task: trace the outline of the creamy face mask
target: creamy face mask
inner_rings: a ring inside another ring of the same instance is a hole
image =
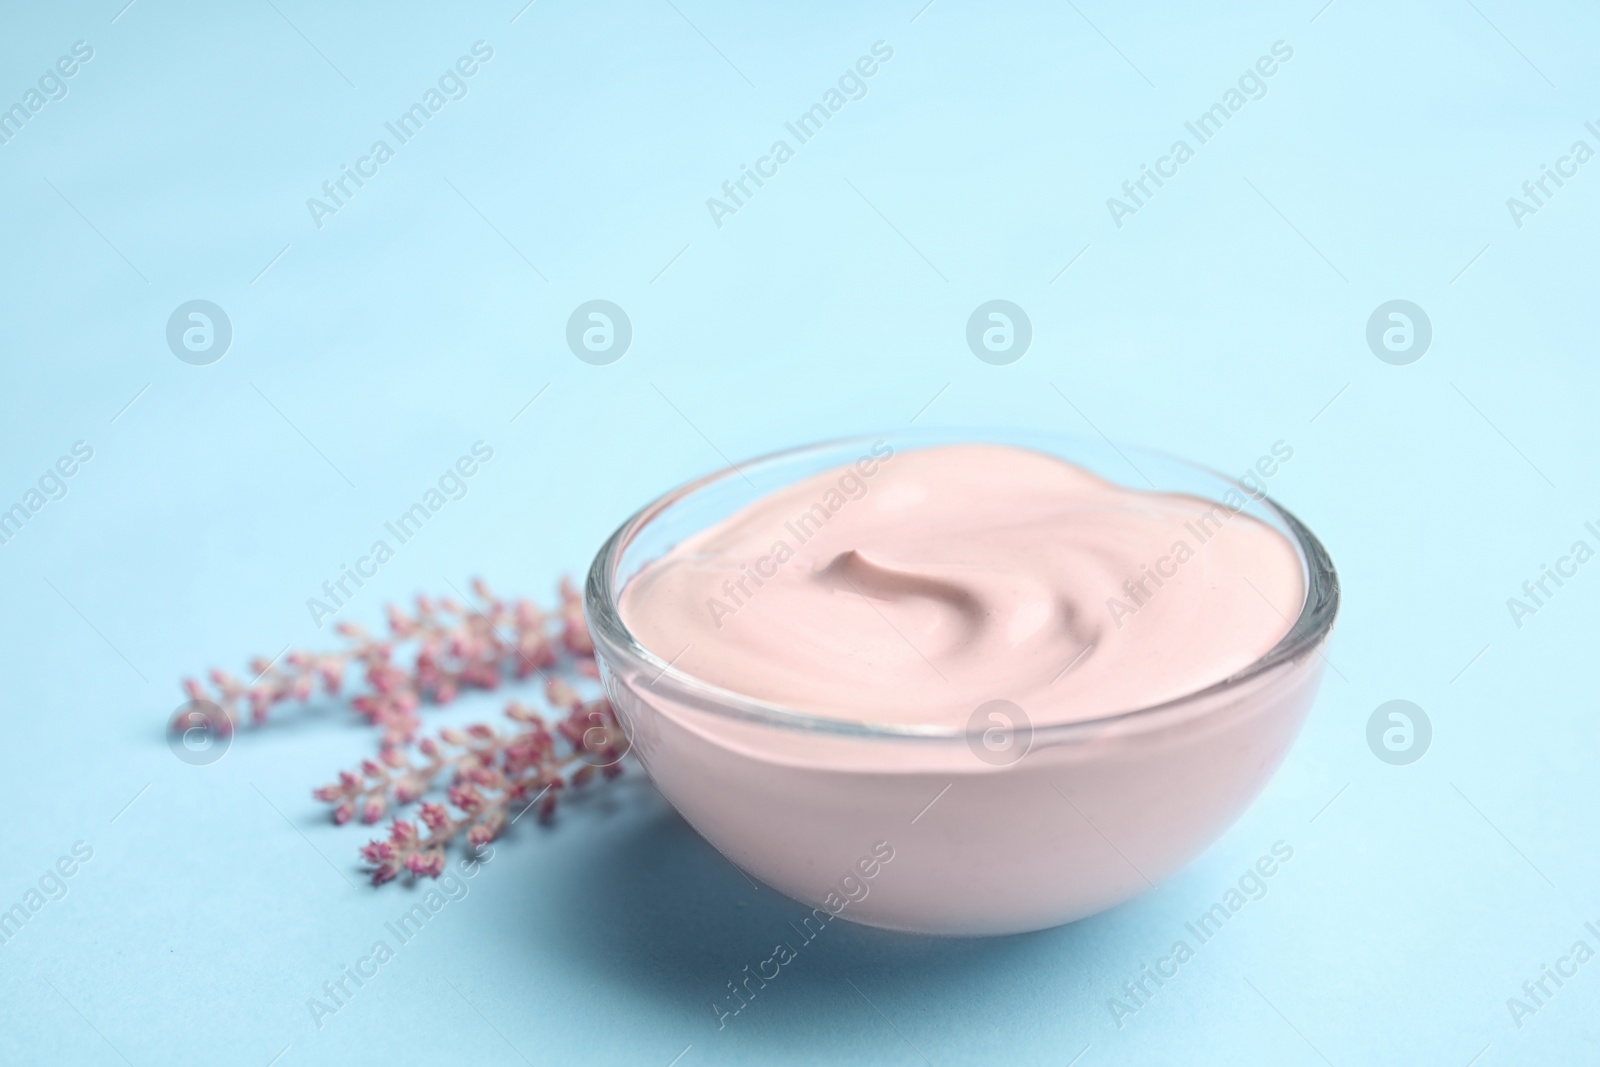
[[[1039,929],[1091,915],[1149,888],[1211,844],[1257,795],[1290,748],[1315,694],[1338,601],[1338,581],[1322,545],[1292,516],[1244,485],[1179,460],[1137,451],[1140,488],[1118,485],[1097,471],[1131,469],[1124,455],[1097,442],[1004,430],[961,444],[929,430],[883,440],[835,442],[778,454],[682,486],[644,508],[604,545],[589,576],[586,604],[603,682],[639,757],[662,793],[695,828],[743,870],[813,908],[808,926],[837,918],[908,931],[976,936]]]

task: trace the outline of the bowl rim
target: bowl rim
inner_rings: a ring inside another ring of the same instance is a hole
[[[655,675],[647,684],[653,692],[712,715],[786,729],[846,736],[901,740],[967,741],[968,726],[861,722],[829,718],[730,691],[694,676],[644,647],[621,620],[615,575],[622,552],[649,523],[666,510],[705,487],[731,477],[746,477],[751,469],[849,445],[867,445],[889,439],[930,438],[925,447],[956,443],[1011,443],[1013,447],[1029,447],[1004,439],[1022,437],[1108,446],[1137,470],[1127,452],[1182,466],[1217,480],[1225,487],[1209,500],[1228,506],[1218,498],[1232,488],[1266,509],[1284,525],[1302,563],[1305,593],[1301,611],[1281,640],[1255,661],[1226,678],[1172,699],[1091,718],[1030,728],[1033,747],[1117,724],[1151,724],[1234,690],[1312,654],[1320,655],[1336,620],[1341,597],[1338,575],[1323,544],[1301,520],[1271,497],[1207,466],[1155,449],[1054,431],[1034,431],[1018,427],[944,428],[921,427],[873,434],[854,434],[776,450],[687,481],[653,499],[628,517],[600,547],[586,576],[584,594],[584,611],[601,663],[616,672],[619,663],[631,672],[650,671]]]

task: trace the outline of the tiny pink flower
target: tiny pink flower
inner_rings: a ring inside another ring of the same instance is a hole
[[[431,831],[437,831],[446,826],[450,823],[450,817],[445,807],[436,803],[425,803],[419,808],[419,816]]]

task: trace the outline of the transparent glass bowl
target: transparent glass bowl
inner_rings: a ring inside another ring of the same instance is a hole
[[[816,925],[837,916],[884,928],[944,935],[992,935],[1046,928],[1102,911],[1149,887],[1200,853],[1226,829],[1263,788],[1298,733],[1322,676],[1320,648],[1331,632],[1339,601],[1338,579],[1323,546],[1291,513],[1225,475],[1162,454],[1069,436],[1016,430],[966,431],[914,430],[828,442],[768,455],[675,488],[628,519],[602,546],[586,579],[585,606],[604,685],[637,754],[659,789],[693,827],[741,869],[814,909]],[[866,723],[824,718],[729,692],[689,675],[637,640],[619,616],[618,600],[628,580],[683,540],[767,493],[858,459],[880,440],[901,451],[944,444],[984,442],[1014,445],[1060,457],[1117,484],[1234,503],[1293,542],[1301,561],[1305,593],[1302,611],[1278,646],[1236,674],[1182,698],[1082,722],[1036,726],[1020,759],[996,761],[964,727]]]

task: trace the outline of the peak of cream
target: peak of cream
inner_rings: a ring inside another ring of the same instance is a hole
[[[978,705],[997,698],[1015,702],[1038,726],[1091,719],[1163,703],[1219,683],[1257,660],[1284,638],[1302,607],[1305,578],[1295,547],[1281,533],[1224,502],[1123,488],[1052,456],[1010,446],[969,443],[896,452],[881,443],[859,461],[771,493],[679,544],[629,581],[619,601],[622,620],[645,647],[694,677],[727,690],[818,716],[868,723],[962,727]]]

